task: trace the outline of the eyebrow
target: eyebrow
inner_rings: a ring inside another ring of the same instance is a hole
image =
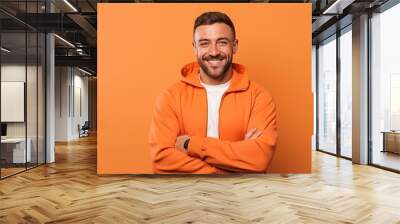
[[[230,41],[230,39],[226,37],[221,37],[223,38],[219,38],[215,41],[224,40]],[[206,39],[202,38],[204,39],[200,39],[199,42],[206,41],[210,41],[210,39]]]
[[[221,37],[223,38],[218,38],[217,41],[220,40],[225,40],[230,41],[230,39],[226,37]]]

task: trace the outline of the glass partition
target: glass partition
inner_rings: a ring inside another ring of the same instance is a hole
[[[46,57],[45,46],[46,42],[45,38],[45,34],[18,19],[19,16],[24,16],[26,12],[31,13],[40,13],[44,12],[43,7],[45,1],[0,1],[0,7],[9,10],[14,10],[13,13],[6,13],[0,10],[0,42],[1,50],[0,65],[1,69],[0,78],[1,83],[0,88],[1,92],[0,103],[1,138],[0,151],[0,177],[1,179],[39,165],[45,163],[45,61]]]
[[[26,32],[2,33],[1,35],[1,45],[2,49],[1,55],[1,107],[0,105],[1,115],[2,133],[1,142],[1,175],[4,177],[20,172],[26,169],[26,162],[31,162],[31,151],[27,150],[26,133],[26,89],[26,78],[27,70],[26,61],[27,57],[26,50]]]
[[[319,45],[318,50],[318,103],[317,101],[318,107],[318,150],[336,154],[336,36],[334,35]]]

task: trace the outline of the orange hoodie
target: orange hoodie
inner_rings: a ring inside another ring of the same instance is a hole
[[[249,80],[243,65],[233,64],[233,74],[230,86],[221,99],[219,115],[219,139],[207,137],[207,97],[205,88],[200,84],[199,73],[199,64],[191,63],[184,66],[181,71],[182,75],[181,81],[173,85],[161,94],[156,101],[149,137],[154,173],[192,173],[201,174],[235,172],[265,172],[272,158],[277,138],[276,113],[275,105],[270,94],[259,85]],[[175,148],[176,138],[181,135],[191,135],[187,154]],[[245,133],[254,128],[263,131],[262,135],[256,139],[244,140]]]

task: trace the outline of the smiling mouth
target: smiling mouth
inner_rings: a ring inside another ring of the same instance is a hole
[[[221,62],[225,60],[223,59],[209,59],[205,61],[212,67],[217,67],[221,65],[223,63]]]

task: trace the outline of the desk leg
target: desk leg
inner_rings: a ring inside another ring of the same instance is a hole
[[[385,133],[381,133],[383,134],[383,150],[380,152],[386,152],[386,134]]]

